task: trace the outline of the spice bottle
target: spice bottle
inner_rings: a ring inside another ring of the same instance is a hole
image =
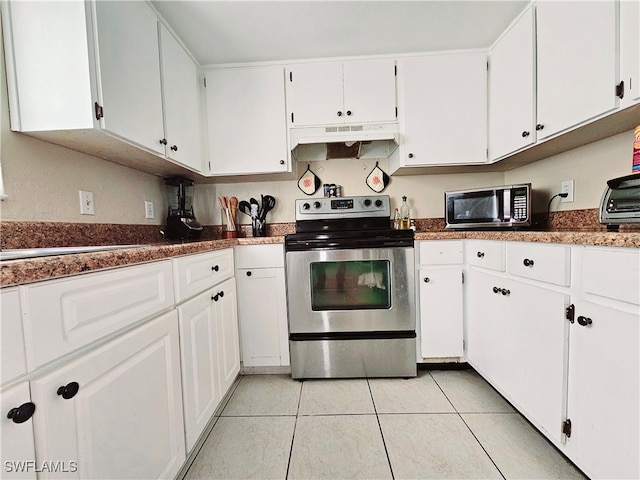
[[[403,202],[400,209],[400,229],[410,229],[410,209],[407,203],[407,196],[402,197]]]

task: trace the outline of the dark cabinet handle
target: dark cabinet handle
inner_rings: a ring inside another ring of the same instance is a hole
[[[544,125],[542,124],[537,124],[536,126],[536,130],[539,131],[540,131],[544,129]]]
[[[167,140],[165,138],[161,138],[163,139],[160,139],[159,143],[163,145],[167,145]]]
[[[428,277],[426,277],[422,280],[426,283],[429,283],[430,282],[430,278]]]
[[[414,154],[413,153],[409,153],[408,156],[409,158],[413,158],[414,156]]]
[[[502,290],[498,287],[495,287],[494,285],[493,289],[493,293],[498,293]]]
[[[284,165],[285,163],[285,161],[284,160],[280,160],[279,163],[280,165]]]
[[[349,110],[346,112],[347,116],[351,116],[352,114],[353,113]]]
[[[224,291],[220,291],[219,294],[220,298],[224,297]]]
[[[591,318],[586,317],[582,316],[578,316],[577,320],[580,326],[588,326],[592,324],[593,323]]]
[[[485,253],[483,252],[478,251],[477,253],[477,257],[479,258],[483,258],[485,255]]]
[[[339,117],[343,115],[343,112],[342,111],[338,111],[337,113],[337,117],[338,115]]]
[[[223,297],[224,297],[224,292],[222,291],[218,292],[218,293],[211,297],[212,300],[216,302]]]
[[[502,288],[504,289],[501,289],[501,292],[503,296],[507,296],[510,295],[510,290],[506,289]]]
[[[529,136],[530,134],[530,132],[528,131],[523,131],[522,133],[522,137],[525,138]]]
[[[247,271],[246,274],[246,276],[250,277],[252,274],[252,272],[251,271]]]
[[[173,151],[176,152],[178,149],[177,145],[173,145],[169,148]]]
[[[79,389],[79,384],[76,382],[71,382],[65,386],[62,386],[57,389],[57,395],[62,396],[63,399],[70,399],[74,397],[78,393]]]
[[[31,402],[27,402],[16,408],[13,408],[8,412],[7,417],[17,424],[23,423],[31,418],[35,411],[35,404]]]
[[[219,267],[220,266],[216,265],[212,267],[212,271],[218,272],[219,271]]]
[[[625,98],[624,97],[624,81],[622,81],[617,85],[616,86],[616,96],[621,99]]]
[[[525,258],[523,262],[524,266],[529,267],[533,266],[534,265],[534,261],[529,259]]]

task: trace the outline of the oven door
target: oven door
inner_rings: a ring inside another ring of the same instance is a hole
[[[289,329],[291,334],[309,333],[364,332],[388,332],[415,331],[414,256],[413,247],[391,247],[387,248],[339,249],[286,252]]]

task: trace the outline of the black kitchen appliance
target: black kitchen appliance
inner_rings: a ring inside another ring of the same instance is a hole
[[[193,212],[193,190],[194,182],[189,179],[181,177],[170,177],[164,179],[167,189],[168,210],[167,223],[165,231],[165,238],[168,240],[180,240],[185,241],[192,240],[196,240],[200,238],[203,228],[197,221]]]
[[[289,338],[292,378],[416,377],[416,339],[415,324],[414,243],[413,230],[395,230],[390,228],[390,201],[388,196],[304,199],[295,201],[296,234],[285,235],[286,274],[288,297]]]
[[[599,212],[599,219],[601,224],[607,224],[607,231],[618,231],[621,224],[629,225],[630,224],[640,225],[640,174],[636,173],[607,181],[607,186],[602,196]]]

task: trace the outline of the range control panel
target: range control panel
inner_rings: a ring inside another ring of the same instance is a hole
[[[377,195],[375,196],[336,197],[309,199],[300,199],[296,200],[296,221],[303,220],[312,220],[336,218],[384,217],[390,218],[390,198],[386,195]]]

